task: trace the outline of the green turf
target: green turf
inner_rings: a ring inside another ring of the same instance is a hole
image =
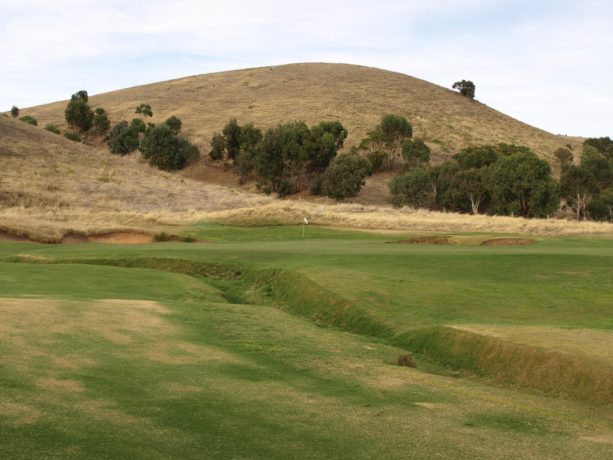
[[[126,246],[88,244],[53,246],[1,242],[0,283],[0,297],[24,299],[24,311],[0,309],[4,321],[0,328],[0,457],[14,458],[608,458],[613,424],[610,407],[549,397],[472,378],[459,378],[418,355],[418,370],[393,365],[398,355],[407,352],[388,341],[386,336],[425,326],[458,323],[545,325],[612,329],[611,293],[613,289],[613,243],[606,239],[544,239],[531,246],[509,247],[435,246],[388,244],[390,236],[311,228],[303,241],[298,227],[224,227],[201,224],[193,229],[192,234],[217,243],[166,243]],[[130,305],[106,310],[96,303],[100,299],[152,300],[169,310],[164,313],[148,310],[133,318]],[[9,259],[20,254],[82,263],[41,264],[39,259]],[[47,321],[43,298],[60,305]],[[78,382],[78,389],[62,387],[57,382]],[[339,309],[327,316],[319,307]]]

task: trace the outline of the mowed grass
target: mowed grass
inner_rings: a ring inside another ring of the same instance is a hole
[[[610,331],[613,246],[605,239],[546,239],[529,246],[505,247],[403,245],[386,243],[402,237],[307,227],[304,241],[301,226],[244,228],[203,224],[188,230],[211,243],[165,243],[137,246],[91,244],[46,246],[24,243],[0,243],[1,257],[29,256],[20,263],[0,262],[0,455],[9,458],[470,458],[607,458],[613,444],[613,420],[609,405],[553,398],[528,390],[499,386],[477,378],[459,378],[424,355],[417,355],[418,369],[395,366],[396,358],[407,351],[385,339],[326,326],[326,321],[313,322],[306,311],[293,311],[306,319],[283,312],[282,295],[254,283],[254,274],[281,271],[315,283],[320,292],[343,299],[366,316],[398,333],[421,327],[451,324],[487,324],[494,327],[552,326]],[[243,275],[233,278],[192,276],[160,270],[83,264],[167,259],[240,267]],[[83,263],[40,264],[55,258]]]

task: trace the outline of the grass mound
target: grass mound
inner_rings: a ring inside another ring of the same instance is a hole
[[[537,389],[553,395],[601,403],[613,403],[613,370],[596,362],[582,358],[498,339],[448,327],[434,327],[408,333],[403,335],[397,343],[416,351],[425,354],[440,363],[454,368],[467,370],[503,383]]]

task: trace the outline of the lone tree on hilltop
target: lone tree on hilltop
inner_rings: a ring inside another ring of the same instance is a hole
[[[17,118],[19,115],[19,108],[15,106],[12,106],[10,113],[13,118]]]
[[[474,99],[476,89],[475,85],[472,81],[466,80],[461,80],[453,84],[452,88],[459,90],[460,94],[471,99]]]

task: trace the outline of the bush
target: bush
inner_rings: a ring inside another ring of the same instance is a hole
[[[464,80],[460,80],[462,81],[455,82],[452,87],[454,89],[458,89],[461,94],[466,97],[470,99],[474,99],[475,95],[475,89],[476,89],[475,85],[472,81]]]
[[[417,165],[421,163],[428,163],[430,160],[430,149],[423,140],[419,139],[412,140],[408,138],[403,145],[402,151],[402,155],[405,159],[409,165],[413,166]]]
[[[27,115],[26,116],[22,116],[19,120],[30,124],[36,126],[38,125],[38,123],[37,119],[31,116]]]
[[[372,166],[373,172],[379,171],[383,169],[386,160],[388,156],[385,152],[379,151],[372,151],[367,153],[366,157],[370,162]]]
[[[121,121],[114,126],[111,130],[108,137],[107,144],[112,154],[126,155],[138,149],[139,145],[139,127],[133,124],[128,126],[127,121]]]
[[[356,196],[365,182],[364,179],[372,173],[372,166],[368,159],[358,156],[343,155],[334,159],[334,160],[323,175],[321,186],[321,192],[325,195],[340,201],[345,198]]]
[[[93,128],[95,135],[102,136],[106,135],[110,128],[110,121],[106,112],[103,108],[96,108],[94,112],[93,124]]]
[[[79,133],[85,133],[91,129],[93,125],[94,113],[86,102],[86,100],[73,94],[73,97],[65,109],[65,118],[66,120],[73,130]]]
[[[81,138],[79,134],[76,132],[71,130],[64,132],[64,137],[70,140],[77,142],[81,142]]]
[[[423,207],[427,205],[430,199],[431,189],[430,177],[427,170],[421,167],[416,167],[405,173],[397,176],[389,182],[389,188],[392,195],[392,203],[397,206],[408,205],[414,207]]]
[[[181,132],[182,126],[182,121],[177,117],[173,115],[174,116],[172,116],[165,120],[165,124],[170,128],[175,135],[177,135]]]
[[[140,105],[136,107],[135,113],[140,114],[151,117],[153,116],[153,113],[150,105],[148,104],[141,103]]]
[[[61,132],[59,128],[55,125],[51,124],[47,124],[44,129],[55,134],[61,134]]]
[[[198,149],[184,138],[179,138],[171,128],[165,124],[161,124],[148,130],[140,145],[140,149],[143,156],[152,166],[156,166],[160,169],[169,171],[182,169],[190,162],[198,157],[199,153]]]
[[[12,106],[10,113],[13,118],[17,118],[19,115],[19,108],[15,106]]]

